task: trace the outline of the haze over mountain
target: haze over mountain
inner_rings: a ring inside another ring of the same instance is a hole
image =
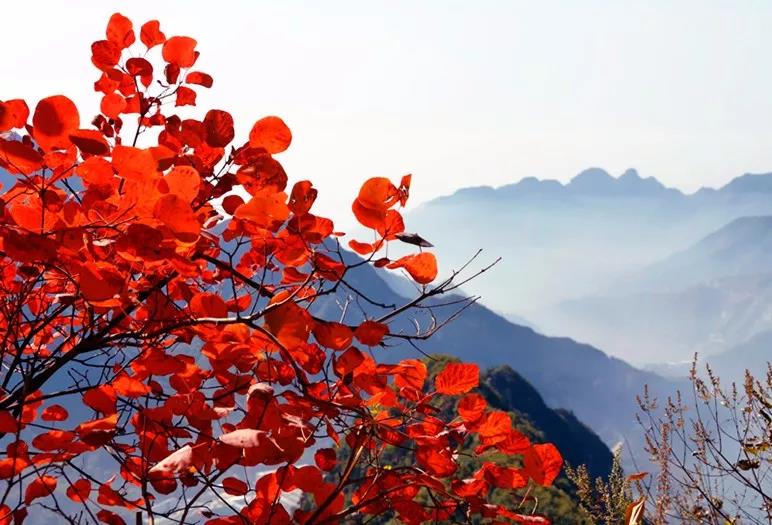
[[[549,313],[566,332],[616,353],[634,354],[638,362],[677,361],[689,360],[695,351],[706,357],[737,346],[759,333],[772,329],[772,261],[769,256],[772,251],[772,216],[738,218],[688,248],[618,281],[602,294],[562,302]]]
[[[508,365],[536,389],[549,407],[567,409],[599,435],[607,445],[612,446],[635,435],[639,429],[634,417],[637,409],[636,398],[647,383],[655,394],[668,395],[681,383],[665,379],[653,373],[637,369],[618,359],[610,357],[594,347],[566,338],[546,337],[529,328],[514,324],[481,305],[475,303],[451,323],[426,340],[418,343],[418,349],[427,354],[448,354],[480,365],[483,369]],[[374,302],[397,305],[404,304],[408,299],[398,294],[371,266],[364,265],[346,275],[346,282],[363,293]],[[323,315],[333,317],[336,311],[340,314],[345,304],[345,320],[352,323],[361,321],[365,316],[376,317],[387,310],[367,301],[355,300],[352,293],[341,290],[338,295],[317,303],[316,307],[323,310]],[[402,358],[422,356],[416,348],[407,343],[375,351],[379,359],[391,362]],[[390,322],[392,331],[414,334],[417,325],[426,328],[432,322],[425,310],[420,316]],[[440,320],[456,311],[458,304],[452,304],[459,296],[430,299],[427,304],[449,304],[434,309]],[[356,260],[353,254],[345,254],[351,263]]]
[[[474,282],[474,289],[492,309],[525,317],[547,333],[573,336],[635,363],[680,359],[698,349],[718,351],[763,328],[767,316],[766,282],[761,276],[769,267],[763,256],[772,242],[765,235],[771,220],[751,218],[772,215],[772,174],[744,175],[717,189],[704,189],[689,195],[629,169],[617,178],[596,167],[583,171],[566,184],[529,178],[499,188],[471,187],[432,201],[416,209],[405,222],[435,244],[444,268],[458,266],[478,248],[504,259],[493,272]],[[718,232],[735,219],[750,217]],[[761,291],[754,300],[752,290],[760,285]],[[631,296],[630,301],[620,301],[619,297]]]

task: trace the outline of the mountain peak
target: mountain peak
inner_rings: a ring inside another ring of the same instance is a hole
[[[600,168],[595,167],[584,170],[578,174],[568,183],[567,187],[583,191],[588,191],[592,192],[600,190],[602,191],[610,188],[614,185],[615,179],[606,171]]]
[[[620,177],[620,180],[642,180],[636,169],[632,168],[628,168]]]
[[[719,191],[727,193],[751,193],[755,192],[764,193],[772,193],[772,173],[760,174],[745,173],[744,175],[737,177],[719,189]]]

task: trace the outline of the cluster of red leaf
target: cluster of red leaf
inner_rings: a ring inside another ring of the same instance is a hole
[[[310,213],[317,193],[309,181],[299,181],[288,190],[288,176],[274,156],[289,147],[292,133],[278,116],[256,121],[245,144],[234,146],[234,119],[227,112],[211,108],[201,120],[171,114],[169,107],[195,106],[197,89],[212,87],[212,76],[193,69],[199,55],[194,38],[164,35],[157,20],[142,24],[138,39],[132,21],[117,13],[109,21],[105,39],[92,44],[92,62],[101,73],[93,88],[102,95],[99,115],[87,126],[72,100],[60,94],[39,101],[32,115],[23,99],[0,102],[0,164],[14,179],[2,192],[0,223],[0,330],[3,374],[0,380],[0,431],[5,446],[0,475],[10,485],[0,502],[0,524],[20,523],[31,509],[78,514],[95,521],[118,525],[130,511],[187,523],[205,518],[210,525],[253,523],[338,523],[353,514],[376,514],[390,508],[406,523],[448,519],[455,514],[529,523],[542,518],[517,514],[486,502],[492,488],[521,489],[531,482],[548,486],[560,471],[561,457],[551,445],[533,445],[515,429],[506,413],[488,410],[482,397],[470,392],[478,383],[478,369],[472,365],[450,364],[427,390],[427,367],[418,359],[379,365],[367,350],[394,338],[389,324],[429,297],[451,290],[447,280],[379,317],[352,324],[316,316],[313,305],[346,285],[346,274],[362,264],[404,269],[418,284],[427,285],[437,278],[437,260],[427,251],[393,260],[373,255],[406,230],[398,209],[408,199],[409,175],[397,186],[383,177],[366,181],[352,207],[358,222],[376,232],[374,243],[349,242],[367,260],[346,263],[330,220]],[[523,455],[522,469],[487,463],[469,479],[457,477],[458,450],[475,437],[479,456],[492,451]],[[350,477],[362,460],[393,444],[413,449],[417,463],[406,470],[366,465],[364,479]],[[462,394],[455,419],[442,420],[431,402],[437,396]],[[310,507],[291,508],[282,496],[298,489],[311,496]],[[350,455],[340,466],[335,449],[318,447],[346,442]],[[158,505],[159,495],[182,494],[173,505]],[[138,145],[147,130],[157,130],[153,144]],[[314,464],[300,466],[303,453],[314,449]],[[431,508],[418,503],[417,494],[431,494]]]

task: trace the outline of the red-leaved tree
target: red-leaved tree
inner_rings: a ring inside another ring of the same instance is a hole
[[[55,522],[120,524],[126,521],[224,524],[328,524],[363,520],[388,510],[405,523],[457,521],[543,523],[543,519],[487,503],[492,489],[521,490],[531,483],[550,485],[561,469],[561,457],[551,444],[533,444],[515,430],[507,413],[490,410],[475,392],[479,371],[476,365],[452,363],[430,381],[424,361],[415,358],[384,365],[373,358],[375,348],[424,340],[475,300],[457,296],[443,303],[437,299],[459,287],[458,273],[435,284],[438,264],[420,237],[406,234],[399,209],[408,197],[410,175],[396,185],[384,178],[367,179],[352,207],[357,221],[374,232],[373,242],[348,242],[362,259],[342,251],[331,220],[310,213],[317,193],[309,181],[298,181],[288,190],[288,176],[274,156],[290,146],[291,132],[279,117],[258,119],[245,143],[236,145],[232,115],[213,108],[197,119],[176,116],[176,108],[196,105],[196,90],[212,87],[212,76],[193,69],[199,55],[192,37],[164,35],[157,21],[146,22],[136,33],[131,20],[117,13],[110,18],[104,39],[93,43],[91,60],[101,74],[93,86],[101,96],[100,113],[87,125],[72,100],[59,94],[40,100],[32,113],[23,99],[0,101],[0,168],[4,169],[0,219],[0,450],[0,525],[53,513]],[[403,304],[382,304],[348,279],[355,271],[382,267],[403,269],[416,283],[416,296]],[[480,457],[522,454],[522,469],[490,462],[465,479],[458,472],[459,450],[473,442]],[[415,464],[394,469],[377,461],[381,450],[400,446],[414,454]],[[389,260],[386,245],[395,240],[416,246],[416,254]],[[435,401],[441,396],[462,396],[452,417],[443,419]],[[419,310],[432,319],[412,332],[396,326]],[[325,306],[344,296],[350,299],[343,314]],[[435,310],[453,308],[443,319]],[[375,317],[363,305],[380,309]]]

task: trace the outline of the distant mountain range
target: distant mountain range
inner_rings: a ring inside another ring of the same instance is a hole
[[[621,360],[610,357],[596,348],[565,338],[546,337],[529,328],[513,324],[482,305],[473,305],[454,321],[418,346],[425,354],[448,354],[490,369],[507,364],[538,391],[546,405],[554,409],[566,409],[591,428],[610,446],[633,437],[639,430],[635,417],[637,409],[636,399],[647,383],[654,394],[667,395],[683,384],[631,366]],[[395,283],[389,283],[369,265],[363,265],[346,275],[346,282],[376,302],[400,305],[408,299],[394,291]],[[387,310],[366,301],[351,302],[353,295],[342,290],[337,295],[318,302],[315,307],[329,319],[341,314],[343,305],[347,304],[345,320],[352,323],[377,316]],[[376,357],[389,362],[407,357],[420,357],[417,349],[407,344],[376,350]],[[392,323],[391,330],[415,334],[415,323],[426,328],[431,321],[426,312],[420,312]],[[454,312],[456,305],[438,307],[436,313],[441,316]],[[429,304],[442,304],[452,302],[454,297],[442,297]],[[346,254],[352,264],[357,256]]]
[[[655,362],[680,361],[690,358],[695,351],[706,357],[737,346],[759,333],[772,329],[772,215],[737,219],[688,248],[616,282],[601,294],[562,302],[551,311],[552,317],[566,332],[617,354],[634,354],[638,361]]]
[[[583,171],[567,183],[529,178],[499,188],[481,187],[468,188],[424,204],[411,213],[405,223],[435,244],[445,270],[458,267],[480,247],[491,257],[502,256],[503,262],[473,285],[490,308],[525,318],[548,334],[571,335],[634,363],[684,360],[696,350],[715,353],[730,348],[768,327],[772,286],[768,280],[772,214],[772,174],[746,174],[717,189],[703,189],[690,195],[629,170],[617,178],[596,167]]]

